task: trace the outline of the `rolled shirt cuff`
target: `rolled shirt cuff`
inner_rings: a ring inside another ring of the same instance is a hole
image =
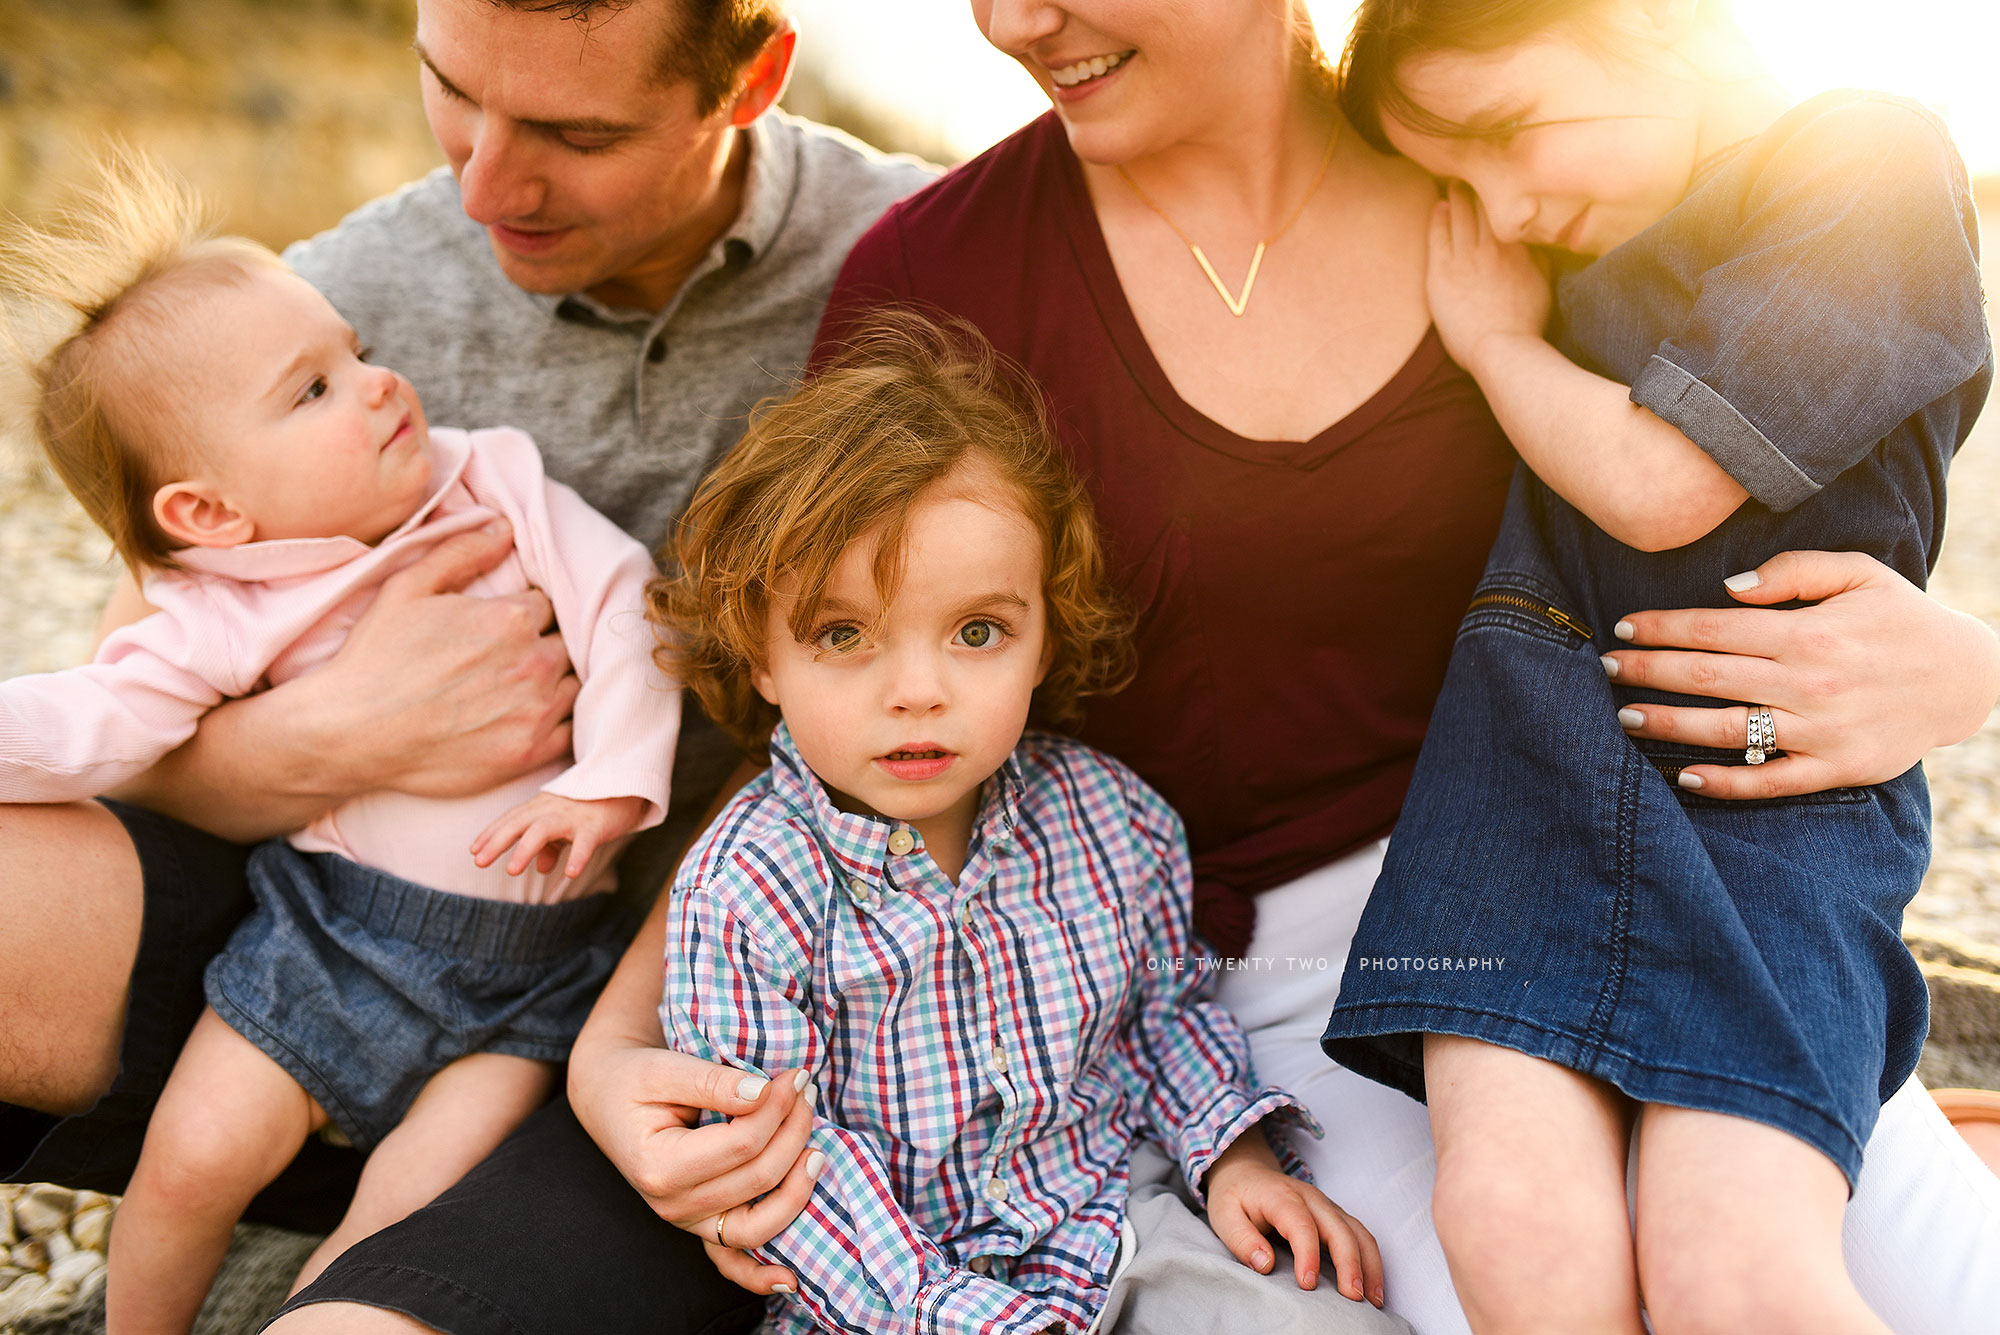
[[[1316,1139],[1324,1138],[1324,1130],[1303,1103],[1284,1090],[1268,1086],[1252,1096],[1235,1089],[1224,1090],[1206,1110],[1189,1121],[1177,1134],[1184,1177],[1190,1192],[1201,1205],[1206,1206],[1204,1177],[1208,1166],[1243,1133],[1269,1117],[1298,1126]],[[1313,1180],[1305,1163],[1282,1137],[1269,1136],[1270,1142],[1282,1168],[1291,1176],[1309,1183]]]
[[[1673,426],[1705,452],[1758,501],[1777,513],[1797,506],[1818,491],[1821,485],[1797,467],[1782,451],[1715,390],[1663,356],[1654,355],[1631,385],[1630,399]]]

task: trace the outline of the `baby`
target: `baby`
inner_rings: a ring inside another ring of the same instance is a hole
[[[485,596],[544,590],[582,685],[574,709],[574,757],[472,798],[449,800],[378,791],[347,802],[250,858],[255,909],[205,975],[208,1001],[164,1090],[116,1223],[107,1297],[112,1332],[188,1331],[244,1206],[325,1125],[371,1153],[347,1218],[304,1268],[302,1284],[353,1241],[393,1222],[449,1186],[539,1104],[630,931],[606,893],[623,837],[662,818],[679,718],[679,693],[651,667],[642,603],[652,565],[644,549],[543,473],[535,445],[517,430],[430,431],[410,382],[374,364],[328,301],[260,245],[206,234],[188,194],[142,162],[106,164],[96,196],[61,228],[18,228],[0,244],[0,283],[40,442],[52,464],[137,575],[156,614],[109,636],[90,666],[0,684],[0,802],[64,802],[102,794],[189,739],[210,707],[323,665],[389,577],[454,535],[505,522],[516,549],[468,591]]]
[[[1208,993],[1190,933],[1190,866],[1179,819],[1129,769],[1079,743],[1025,727],[1032,711],[1055,723],[1122,676],[1124,620],[1106,594],[1093,519],[1036,415],[1017,404],[969,330],[941,333],[907,317],[882,326],[794,398],[766,411],[698,493],[676,540],[680,571],[650,597],[673,663],[717,720],[770,762],[689,851],[671,894],[662,1024],[671,1047],[770,1075],[800,1067],[819,1083],[816,1186],[802,1214],[754,1256],[791,1269],[800,1286],[771,1313],[778,1331],[1406,1330],[1358,1300],[1383,1301],[1379,1258],[1369,1233],[1304,1180],[1274,1122],[1312,1123],[1292,1095],[1256,1084],[1242,1030]],[[1323,1245],[1335,1261],[1339,1293],[1315,1288]],[[1273,1272],[1272,1232],[1293,1248],[1292,1276]],[[728,1211],[702,1227],[729,1246]]]

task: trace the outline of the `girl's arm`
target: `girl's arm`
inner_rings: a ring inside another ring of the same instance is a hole
[[[1679,430],[1630,400],[1628,388],[1576,366],[1541,337],[1551,309],[1547,280],[1524,246],[1500,244],[1468,189],[1455,183],[1433,213],[1427,290],[1435,323],[1448,351],[1476,380],[1511,442],[1536,475],[1612,537],[1631,547],[1654,552],[1688,544],[1712,531],[1747,499],[1747,490]]]

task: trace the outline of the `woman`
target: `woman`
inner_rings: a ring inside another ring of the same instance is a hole
[[[1392,1307],[1429,1335],[1465,1328],[1429,1220],[1430,1140],[1421,1106],[1333,1067],[1316,1047],[1351,931],[1400,800],[1456,625],[1492,535],[1511,458],[1473,389],[1437,346],[1423,298],[1424,231],[1436,187],[1410,166],[1374,154],[1339,126],[1301,9],[1261,0],[974,0],[981,29],[1049,91],[1057,111],[894,211],[857,247],[828,316],[829,339],[877,300],[913,301],[967,316],[1044,383],[1066,442],[1090,479],[1126,590],[1143,610],[1140,679],[1092,712],[1083,735],[1131,763],[1184,810],[1197,856],[1203,926],[1222,951],[1272,963],[1226,975],[1221,992],[1253,1032],[1261,1075],[1304,1096],[1330,1131],[1305,1149],[1321,1182],[1379,1237]],[[1620,679],[1721,698],[1756,698],[1794,717],[1786,747],[1816,756],[1840,784],[1880,781],[1975,729],[1993,703],[2000,658],[1990,634],[1865,561],[1809,554],[1769,562],[1758,600],[1827,599],[1806,612],[1634,614],[1640,642],[1711,652],[1620,652]],[[569,1093],[578,1119],[656,1212],[703,1236],[726,1274],[761,1292],[790,1278],[733,1250],[771,1237],[811,1191],[801,1162],[811,1112],[788,1078],[765,1085],[658,1049],[659,913],[614,978],[572,1058]],[[2000,1246],[1994,1192],[1914,1086],[1885,1110],[1848,1223],[1850,1256],[1863,1290],[1899,1331],[1971,1329],[2000,1303],[1978,1249]],[[1641,735],[1725,744],[1733,713],[1659,709]],[[1714,769],[1708,792],[1750,798],[1778,791],[1753,769]],[[358,1265],[394,1257],[394,1229],[349,1254]],[[695,1106],[745,1116],[689,1132]],[[310,1308],[273,1329],[305,1331]]]

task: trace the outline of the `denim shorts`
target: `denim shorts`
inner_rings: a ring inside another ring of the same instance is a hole
[[[207,1001],[223,1019],[290,1073],[358,1149],[370,1149],[398,1124],[430,1076],[462,1056],[485,1051],[561,1063],[636,926],[615,895],[603,894],[552,905],[510,903],[436,891],[327,853],[302,853],[280,839],[261,844],[249,857],[248,880],[256,906],[205,972]]]
[[[1322,1046],[1346,1067],[1423,1098],[1422,1033],[1466,1035],[1552,1061],[1612,1084],[1633,1099],[1737,1115],[1786,1130],[1828,1155],[1853,1182],[1881,1104],[1912,1072],[1929,1024],[1926,985],[1901,939],[1901,916],[1929,861],[1929,803],[1921,767],[1881,785],[1763,801],[1723,802],[1679,789],[1670,779],[1684,763],[1741,763],[1741,752],[1692,751],[1630,740],[1615,723],[1616,699],[1591,639],[1545,614],[1566,597],[1531,561],[1509,562],[1505,532],[1460,635],[1386,862],[1361,918]]]

